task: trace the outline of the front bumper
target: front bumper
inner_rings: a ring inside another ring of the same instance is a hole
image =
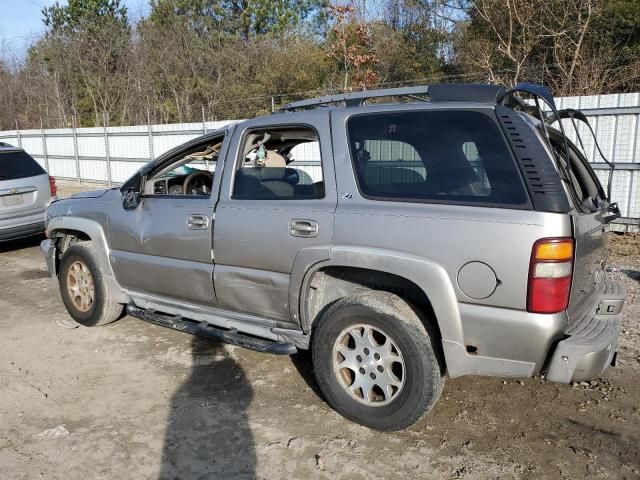
[[[40,222],[32,223],[24,225],[8,227],[9,228],[0,228],[0,242],[8,241],[31,236],[41,234],[45,231],[45,223],[41,221]]]
[[[588,380],[598,376],[616,359],[617,341],[622,320],[622,307],[626,298],[626,292],[621,284],[607,280],[604,285],[596,312],[585,316],[566,330],[567,338],[559,342],[551,356],[546,373],[546,378],[551,381],[562,383],[567,383]]]
[[[49,274],[52,278],[57,276],[56,249],[56,247],[52,240],[46,239],[41,242],[40,247],[45,259],[45,260]]]

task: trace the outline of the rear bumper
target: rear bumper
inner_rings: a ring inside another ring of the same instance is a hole
[[[0,216],[0,242],[12,240],[31,236],[43,233],[46,227],[45,222],[46,209],[39,208],[16,212],[10,215],[4,214]]]
[[[621,284],[606,280],[596,312],[585,316],[566,330],[567,338],[559,342],[551,355],[546,372],[546,378],[551,381],[565,383],[588,380],[598,376],[611,364],[615,357],[617,348],[617,341],[622,320],[622,307],[626,298],[626,292]]]
[[[43,233],[45,230],[45,223],[42,221],[38,222],[24,225],[2,228],[4,227],[0,227],[0,242],[2,242],[17,239],[31,236]]]

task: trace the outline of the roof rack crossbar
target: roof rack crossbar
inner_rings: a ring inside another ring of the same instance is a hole
[[[405,87],[381,89],[339,94],[314,98],[290,103],[281,108],[280,111],[289,111],[325,105],[335,103],[344,102],[346,106],[361,106],[365,100],[373,98],[389,97],[398,96],[396,97],[406,96],[417,100],[419,95],[427,95],[429,92],[429,86],[417,86],[415,87]]]

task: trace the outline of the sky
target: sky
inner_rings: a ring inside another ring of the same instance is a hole
[[[38,39],[42,34],[44,30],[41,11],[43,7],[55,4],[56,0],[0,0],[0,55],[22,57],[29,45]],[[148,13],[148,0],[122,0],[128,9],[130,19],[136,20]],[[57,0],[61,4],[66,4],[66,0]]]

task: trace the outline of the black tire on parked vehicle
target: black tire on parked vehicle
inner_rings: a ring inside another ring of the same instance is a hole
[[[103,325],[113,322],[122,316],[124,306],[114,301],[104,281],[104,274],[99,262],[94,244],[90,241],[83,241],[74,244],[67,249],[61,259],[58,278],[62,300],[70,315],[79,324],[90,327]]]
[[[438,341],[437,336],[421,320],[415,309],[400,297],[389,292],[369,291],[348,296],[336,302],[323,314],[314,333],[312,358],[317,381],[329,404],[344,417],[373,429],[386,431],[403,429],[417,421],[421,416],[430,410],[440,396],[444,383],[444,379],[434,343]]]

